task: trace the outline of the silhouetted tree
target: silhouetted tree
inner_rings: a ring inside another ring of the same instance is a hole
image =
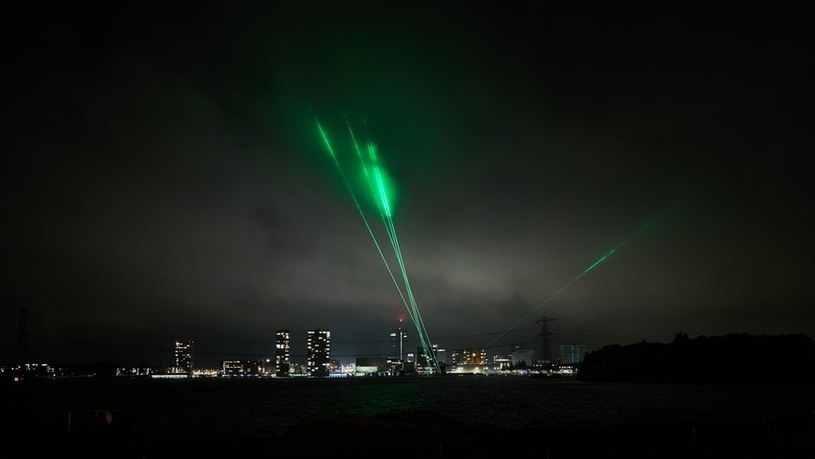
[[[806,335],[765,335],[733,334],[722,336],[689,338],[681,331],[670,344],[642,342],[626,346],[612,345],[587,354],[582,364],[578,378],[585,380],[648,382],[711,382],[742,383],[746,382],[783,383],[815,383],[815,342]],[[780,374],[763,370],[769,361],[776,368],[784,368],[784,373]]]
[[[690,342],[690,339],[687,333],[680,331],[675,334],[673,341],[674,344],[685,343]]]

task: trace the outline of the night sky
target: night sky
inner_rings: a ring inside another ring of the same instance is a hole
[[[412,286],[431,339],[446,349],[484,346],[643,225],[652,224],[489,349],[490,354],[535,345],[535,319],[550,317],[554,343],[601,345],[670,340],[678,330],[691,335],[805,333],[815,337],[815,224],[811,160],[814,91],[811,19],[801,11],[731,8],[571,10],[561,5],[439,6],[432,2],[337,3],[332,6],[294,2],[167,5],[162,2],[81,3],[28,2],[3,13],[3,161],[0,278],[2,361],[14,361],[21,307],[29,309],[29,360],[60,362],[114,361],[166,365],[174,338],[195,339],[197,365],[216,365],[221,358],[271,358],[275,329],[291,329],[296,360],[304,353],[306,328],[331,329],[334,356],[349,362],[356,355],[385,355],[388,337],[406,311],[336,169],[320,141],[314,120],[317,116],[339,145],[338,154],[351,159],[344,116],[378,146],[382,161],[398,190],[394,217]]]

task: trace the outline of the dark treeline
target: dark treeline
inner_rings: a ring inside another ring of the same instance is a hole
[[[671,344],[642,342],[625,346],[613,345],[588,353],[582,364],[578,377],[587,381],[723,383],[804,383],[815,382],[815,343],[810,337],[801,334],[773,335],[730,334],[725,336],[699,337],[691,340],[685,333],[679,332]]]

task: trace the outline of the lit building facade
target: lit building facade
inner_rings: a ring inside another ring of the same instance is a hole
[[[486,349],[481,349],[474,348],[470,349],[457,349],[452,352],[452,373],[486,373],[488,369],[488,359]]]
[[[250,361],[232,360],[222,361],[222,376],[227,377],[259,377],[263,375],[263,361]]]
[[[452,365],[457,366],[465,365],[472,366],[486,366],[488,363],[487,353],[485,349],[459,349],[452,352]]]
[[[289,330],[285,329],[277,330],[276,336],[275,357],[275,377],[285,377],[289,376],[291,363],[290,360],[290,353],[291,349],[290,334]]]
[[[338,360],[331,360],[329,364],[329,372],[332,373],[340,373],[342,369],[342,365],[340,361]]]
[[[297,376],[299,377],[308,376],[308,363],[303,361],[299,362],[292,362],[290,366],[290,371],[289,376]]]
[[[176,340],[174,344],[174,357],[172,374],[173,373],[185,374],[192,377],[193,371],[193,360],[194,342],[191,340]]]
[[[368,357],[357,357],[356,360],[355,373],[361,375],[380,375],[388,371],[388,362],[386,358]]]
[[[394,375],[401,374],[404,370],[404,363],[397,357],[390,357],[386,359],[386,370],[389,374]]]
[[[511,359],[504,355],[493,355],[493,370],[497,371],[501,371],[510,369],[511,365]]]
[[[307,358],[308,372],[309,376],[318,377],[325,377],[329,375],[330,357],[330,331],[317,329],[307,331]]]
[[[125,377],[148,377],[152,374],[152,369],[148,367],[120,367],[116,369],[116,376]]]

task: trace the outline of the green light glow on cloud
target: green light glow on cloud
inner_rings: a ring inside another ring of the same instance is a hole
[[[420,343],[430,363],[438,373],[440,368],[433,355],[431,342],[412,290],[393,219],[394,204],[396,195],[396,186],[381,163],[376,145],[370,141],[366,143],[367,159],[362,153],[357,138],[347,117],[346,123],[360,171],[360,187],[363,196],[370,197],[381,219],[393,251],[393,257],[400,269],[406,298],[388,262],[361,206],[354,190],[343,171],[350,166],[345,166],[334,150],[326,132],[319,121],[315,119],[320,136],[336,167],[363,221],[409,315],[415,326]]]

